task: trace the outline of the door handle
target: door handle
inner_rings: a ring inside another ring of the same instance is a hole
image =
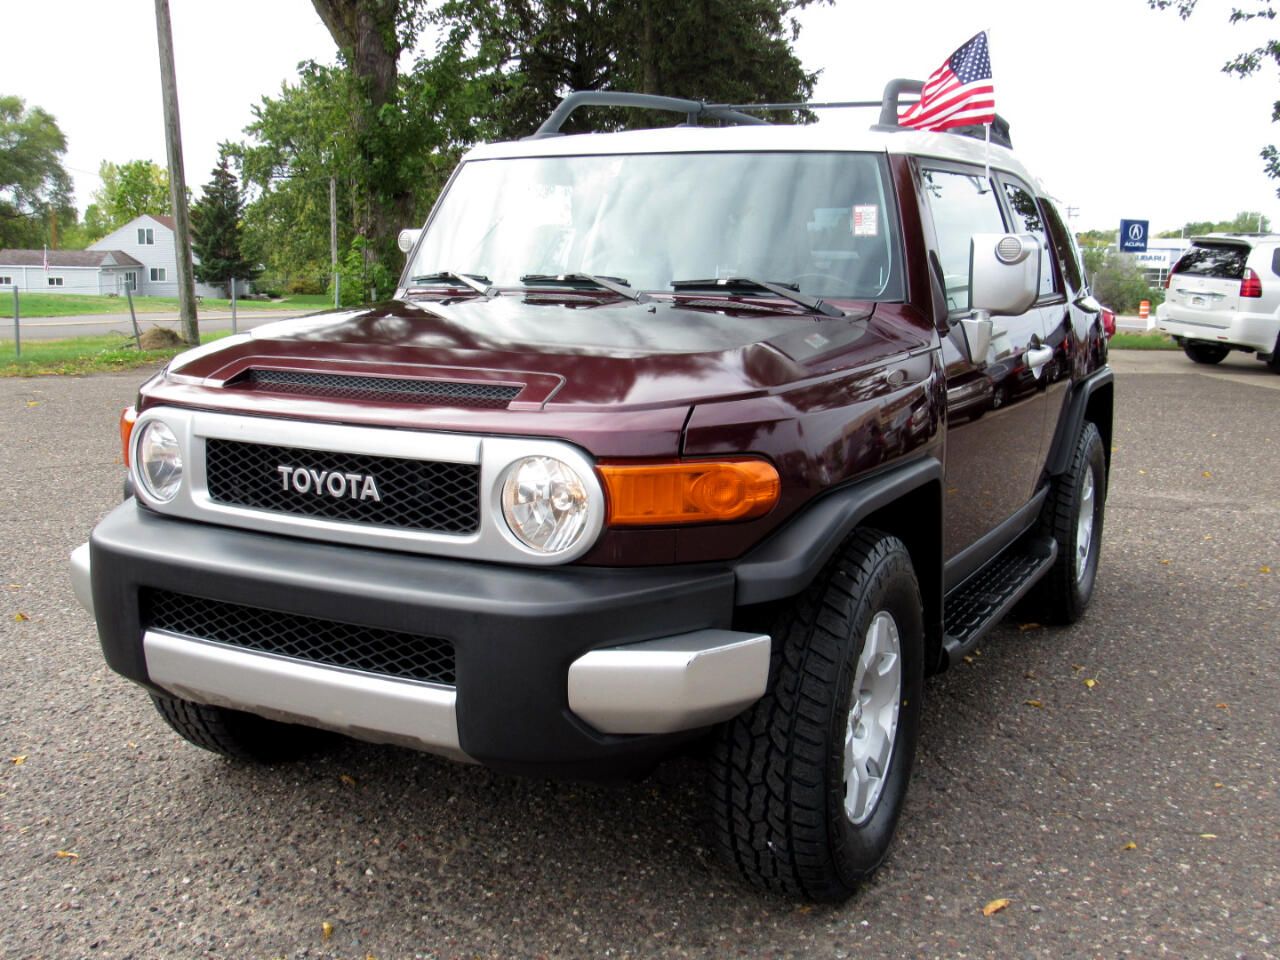
[[[1025,361],[1036,377],[1038,378],[1042,372],[1042,368],[1051,360],[1054,354],[1053,347],[1033,347],[1027,350],[1025,357]]]

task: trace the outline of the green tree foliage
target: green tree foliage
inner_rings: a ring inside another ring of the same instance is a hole
[[[472,67],[487,77],[494,91],[487,113],[499,137],[508,138],[532,133],[567,91],[578,89],[614,89],[666,94],[716,102],[791,101],[807,98],[817,75],[805,72],[790,46],[800,31],[794,12],[816,0],[461,0],[447,0],[434,17],[446,28],[448,48],[476,51]],[[572,117],[565,130],[624,126],[628,118],[626,110]],[[647,113],[641,122],[652,125],[656,117]]]
[[[134,160],[121,164],[103,161],[98,170],[103,185],[93,194],[94,203],[86,210],[86,222],[90,221],[89,211],[94,210],[94,228],[106,227],[97,239],[140,215],[167,215],[171,213],[171,204],[168,171],[150,160]]]
[[[256,277],[260,270],[243,255],[241,239],[244,202],[238,181],[230,169],[225,149],[221,154],[201,197],[191,206],[193,252],[198,261],[194,267],[195,278],[201,282],[214,285],[225,285],[232,279],[249,281]]]
[[[1223,72],[1249,78],[1269,63],[1280,69],[1280,38],[1273,38],[1252,49],[1241,52],[1222,66]],[[1228,21],[1233,24],[1256,20],[1275,21],[1278,11],[1275,4],[1266,0],[1257,0],[1250,11],[1232,6]],[[1191,16],[1198,4],[1198,0],[1148,0],[1149,7],[1158,10],[1175,9],[1180,17],[1185,20]],[[1267,145],[1260,152],[1267,175],[1274,179],[1280,179],[1280,152],[1275,145]],[[1272,122],[1280,121],[1280,98],[1273,103]]]
[[[1242,211],[1230,220],[1192,222],[1188,222],[1178,229],[1161,232],[1156,236],[1162,238],[1190,237],[1219,232],[1239,233],[1266,232],[1270,230],[1270,219],[1256,211]]]
[[[1099,301],[1117,311],[1125,313],[1135,312],[1142,300],[1150,301],[1153,310],[1163,300],[1163,289],[1149,287],[1144,270],[1136,264],[1131,256],[1110,250],[1102,253],[1097,268],[1091,272],[1091,285],[1093,294]]]
[[[13,96],[0,96],[0,247],[35,248],[51,241],[51,222],[55,218],[66,224],[75,223],[76,213],[71,201],[72,181],[62,165],[61,159],[66,149],[66,141],[54,118],[40,107],[27,108],[20,98]]]
[[[272,285],[310,285],[329,275],[328,189],[331,176],[337,183],[340,251],[350,251],[357,237],[367,264],[361,286],[370,287],[376,264],[395,273],[402,261],[394,240],[401,227],[420,224],[464,148],[478,141],[531,134],[565,93],[579,88],[648,90],[719,101],[790,100],[806,97],[814,83],[789,48],[798,31],[793,12],[814,0],[632,0],[448,0],[433,6],[422,0],[312,0],[340,50],[338,67],[302,64],[298,80],[257,105],[247,141],[233,149],[251,200],[244,219],[247,253],[267,264]],[[429,21],[443,37],[435,51],[402,71],[397,64]],[[626,112],[601,111],[575,121],[576,127],[614,128],[627,122]],[[649,115],[644,123],[669,122]]]

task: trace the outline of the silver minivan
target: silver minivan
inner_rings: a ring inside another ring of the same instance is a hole
[[[1166,282],[1166,300],[1157,310],[1157,329],[1172,336],[1195,363],[1217,364],[1233,349],[1252,353],[1280,373],[1280,235],[1240,234],[1213,234],[1193,239],[1192,246],[1173,267]]]

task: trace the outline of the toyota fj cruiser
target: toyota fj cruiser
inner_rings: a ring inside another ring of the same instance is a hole
[[[572,94],[531,139],[475,147],[458,167],[422,230],[408,233],[409,263],[392,301],[277,323],[184,353],[145,383],[121,422],[128,495],[71,557],[76,594],[94,616],[108,665],[147,689],[161,716],[191,743],[237,759],[278,760],[310,748],[318,729],[401,744],[529,775],[598,776],[640,771],[691,743],[707,747],[715,840],[725,861],[753,883],[800,898],[842,899],[885,858],[911,773],[926,675],[958,660],[1020,601],[1039,622],[1070,623],[1083,613],[1096,581],[1108,473],[1113,390],[1099,314],[1060,214],[1006,145],[897,127],[899,96],[920,84],[894,80],[869,131],[764,122],[765,109],[623,94]],[[572,109],[601,104],[679,112],[680,127],[568,136],[558,131]]]

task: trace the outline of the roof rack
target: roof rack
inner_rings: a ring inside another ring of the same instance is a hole
[[[769,124],[767,120],[746,111],[789,111],[846,108],[881,108],[878,122],[870,129],[891,132],[911,129],[897,123],[901,107],[916,101],[901,102],[903,96],[919,95],[924,87],[921,81],[898,78],[889,81],[880,100],[853,101],[731,104],[713,104],[702,101],[646,94],[608,91],[578,91],[568,94],[535,133],[525,139],[537,139],[563,135],[561,128],[574,111],[584,106],[615,106],[682,114],[686,115],[686,125],[696,126],[703,117],[731,124],[752,125]],[[991,140],[1003,146],[1011,147],[1008,122],[998,114],[991,128]],[[948,132],[981,139],[987,134],[982,125],[953,128]]]

